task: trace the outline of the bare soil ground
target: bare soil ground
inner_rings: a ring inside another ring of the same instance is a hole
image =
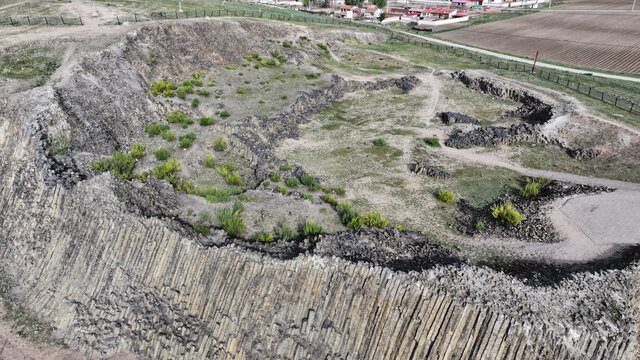
[[[640,73],[640,29],[636,25],[640,19],[638,15],[622,14],[605,15],[586,13],[568,13],[541,12],[498,22],[489,23],[444,33],[437,35],[443,38],[493,50],[524,56],[532,58],[539,50],[539,60],[560,62],[577,66],[619,72]]]
[[[634,0],[611,0],[607,1],[591,0],[571,0],[566,4],[556,9],[563,9],[571,10],[575,9],[586,10],[631,10]]]

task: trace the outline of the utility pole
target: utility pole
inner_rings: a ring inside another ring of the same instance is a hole
[[[552,0],[548,0],[549,4],[548,8],[550,11],[551,5]]]
[[[635,8],[636,0],[634,0],[632,7],[632,11],[635,11]]]

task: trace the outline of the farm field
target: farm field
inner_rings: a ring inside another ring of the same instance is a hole
[[[585,10],[630,10],[633,4],[633,0],[610,0],[606,1],[592,0],[576,0],[568,3],[559,8],[560,9],[572,10],[576,9]]]
[[[640,20],[640,16],[623,14],[617,15],[606,15],[587,13],[556,13],[543,12],[507,20],[475,26],[443,33],[439,37],[493,50],[531,57],[539,50],[539,60],[558,62],[576,66],[611,71],[631,73],[640,73],[640,29],[637,25]]]

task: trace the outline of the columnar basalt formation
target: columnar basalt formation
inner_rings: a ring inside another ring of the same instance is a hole
[[[79,62],[72,75],[54,88],[46,86],[0,100],[0,270],[13,281],[12,296],[57,329],[56,334],[67,343],[99,357],[128,352],[152,359],[426,359],[632,359],[636,343],[635,322],[627,308],[636,301],[628,288],[637,286],[638,265],[595,272],[581,271],[553,279],[553,287],[534,284],[502,272],[469,264],[415,233],[388,230],[327,234],[308,240],[304,253],[278,257],[258,246],[244,246],[240,240],[230,245],[227,236],[213,235],[208,243],[180,220],[179,205],[184,194],[176,192],[165,180],[125,181],[108,172],[96,176],[86,166],[100,154],[123,148],[129,132],[140,131],[143,124],[159,120],[166,110],[148,94],[146,76],[132,56],[138,34],[130,35],[128,42]],[[358,83],[335,79],[350,91],[394,86],[410,90],[416,79],[409,77],[385,83]],[[67,154],[54,156],[47,150],[54,137],[64,130],[73,133],[74,144]],[[277,122],[290,121],[283,115],[274,119],[260,119],[268,136],[277,138]],[[183,28],[176,25],[148,30],[160,37],[192,30],[193,24]],[[85,84],[109,77],[128,89],[116,92],[107,84],[87,90]],[[304,96],[293,106],[314,109],[333,99],[332,95],[311,106]],[[238,135],[241,151],[262,156]],[[120,121],[120,105],[127,105],[128,120]],[[215,50],[225,41],[216,37],[207,43]],[[85,100],[78,95],[85,90],[91,92]],[[232,135],[240,127],[227,126]],[[99,100],[102,95],[111,92],[107,100]],[[246,30],[260,25],[244,24]]]

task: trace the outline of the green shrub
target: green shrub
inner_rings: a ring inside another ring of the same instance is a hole
[[[208,86],[212,87],[216,85],[216,83],[214,82],[208,82]]]
[[[247,90],[243,88],[238,88],[236,91],[237,93],[242,95],[246,94]]]
[[[318,41],[317,45],[319,48],[325,51],[328,51],[328,49],[327,45],[324,44],[319,42]]]
[[[190,83],[187,85],[183,84],[183,86],[181,86],[176,89],[176,93],[179,98],[184,100],[185,99],[187,94],[193,94],[194,92],[193,88]]]
[[[213,144],[213,147],[215,151],[224,151],[227,147],[227,141],[223,138],[219,138],[215,140]]]
[[[277,191],[284,195],[286,195],[290,192],[287,189],[282,186],[279,186],[277,189]]]
[[[327,194],[330,194],[332,191],[332,189],[327,187],[323,188],[322,187],[322,191]]]
[[[206,168],[215,168],[217,165],[217,163],[215,159],[212,155],[207,155],[203,161],[202,162],[202,166]]]
[[[274,238],[272,234],[265,233],[261,233],[256,236],[256,241],[262,243],[270,243],[274,241]]]
[[[285,100],[289,97],[287,95],[283,95],[282,94],[281,99]]]
[[[361,216],[358,215],[350,217],[349,221],[345,223],[345,226],[352,229],[356,231],[360,231],[364,226],[365,225],[364,218]]]
[[[234,66],[228,65],[224,67],[226,68],[224,69],[230,70],[234,70],[237,68]]]
[[[280,174],[276,172],[276,173],[271,174],[271,178],[270,176],[271,181],[276,182],[280,182],[282,178],[281,174]]]
[[[315,183],[310,186],[309,185],[309,190],[313,192],[320,190],[323,187],[319,184]]]
[[[169,130],[167,130],[162,132],[162,138],[167,141],[173,141],[175,140],[175,136],[174,133]]]
[[[224,110],[217,111],[216,114],[217,115],[223,118],[231,117],[229,116],[231,115],[230,112],[228,110],[224,109]]]
[[[231,174],[227,174],[225,178],[226,183],[230,185],[240,186],[244,186],[244,183],[240,175],[236,173],[229,173]]]
[[[191,80],[185,80],[184,82],[183,80],[182,86],[185,87],[192,87],[193,85]]]
[[[311,200],[313,200],[313,196],[306,194],[301,192],[300,195],[301,197],[305,199],[313,201]]]
[[[333,188],[333,191],[337,194],[341,196],[344,196],[346,193],[345,189],[341,188]]]
[[[231,173],[235,170],[235,167],[231,164],[227,163],[226,165],[225,163],[219,171],[220,175],[225,176]]]
[[[306,73],[304,76],[309,80],[315,79],[319,78],[321,74],[319,73]]]
[[[142,145],[138,143],[134,144],[130,152],[130,155],[134,158],[139,159],[143,158],[146,154],[145,153],[145,147]]]
[[[172,91],[176,89],[176,86],[171,82],[157,81],[159,82],[153,83],[152,84],[152,89],[151,93],[155,96],[162,95],[166,97],[172,97],[174,92]]]
[[[449,203],[453,202],[455,198],[453,193],[450,191],[448,190],[438,191],[437,196],[438,200],[439,200],[445,203]]]
[[[281,55],[280,54],[280,53],[278,49],[273,49],[270,54],[271,54],[272,57],[276,58]]]
[[[277,58],[278,62],[281,64],[283,64],[287,62],[287,58],[285,56],[281,55],[280,54]]]
[[[131,174],[135,166],[135,160],[130,154],[117,152],[112,155],[109,168],[116,176],[121,177],[125,177],[130,174]]]
[[[402,232],[406,230],[405,229],[403,225],[402,224],[398,224],[397,226],[396,224],[396,229],[397,227],[398,231]]]
[[[233,209],[223,209],[217,211],[216,215],[219,221],[221,221],[223,229],[231,236],[237,237],[243,233],[245,229],[245,225],[243,220],[240,215],[240,212],[234,212]]]
[[[279,238],[285,241],[292,241],[298,238],[298,233],[295,229],[291,228],[286,225],[282,224],[276,231],[277,234]]]
[[[170,127],[168,126],[170,125],[158,124],[155,124],[151,125],[145,125],[144,131],[147,133],[149,137],[154,137],[161,134],[165,131],[168,131]]]
[[[181,124],[183,128],[185,128],[189,125],[193,124],[194,123],[192,119],[191,119],[186,115],[177,110],[174,111],[166,115],[168,123],[177,123]]]
[[[194,98],[191,103],[191,105],[193,108],[197,108],[199,106],[200,102],[198,98]]]
[[[209,236],[211,234],[211,230],[205,224],[201,223],[197,223],[193,225],[194,230],[199,233],[205,236]]]
[[[100,172],[105,172],[109,170],[110,164],[110,159],[108,158],[97,159],[91,166],[91,169]]]
[[[369,227],[374,227],[383,228],[388,226],[388,220],[383,219],[380,213],[381,212],[368,212],[364,218],[364,224]]]
[[[295,188],[296,187],[300,184],[299,180],[295,178],[288,178],[285,182],[285,184],[289,187]]]
[[[203,126],[208,126],[213,124],[214,123],[214,119],[210,117],[202,117],[199,122],[200,125]]]
[[[306,186],[312,186],[314,183],[315,185],[315,178],[312,176],[308,174],[303,174],[301,177],[301,182]]]
[[[207,97],[210,96],[210,92],[209,91],[204,89],[201,89],[197,91],[197,93],[198,95]]]
[[[384,146],[386,145],[386,141],[384,139],[380,138],[373,140],[373,144],[376,146]]]
[[[321,196],[321,199],[325,202],[333,206],[335,206],[337,205],[337,201],[332,196],[328,195],[323,195],[325,196]]]
[[[316,224],[315,221],[311,220],[306,223],[303,228],[302,233],[304,237],[310,237],[322,234],[324,232],[323,228],[319,225]]]
[[[196,139],[196,137],[193,133],[189,133],[187,134],[179,137],[179,144],[181,148],[185,149],[191,147]]]
[[[514,209],[512,203],[508,201],[506,201],[499,205],[497,204],[491,207],[492,212],[492,216],[496,219],[503,225],[507,227],[514,227],[518,225],[525,217]]]
[[[527,198],[534,197],[538,196],[540,191],[550,183],[550,179],[541,176],[534,180],[530,178],[526,178],[526,185],[522,188],[521,188],[519,192],[521,196]]]
[[[282,42],[282,44],[284,48],[290,48],[292,47],[292,43],[290,41],[286,40]]]
[[[433,147],[441,147],[438,137],[428,137],[430,138],[425,138],[424,140],[427,145]]]
[[[197,191],[197,195],[205,197],[208,202],[224,202],[229,201],[229,197],[233,195],[237,195],[242,192],[242,188],[233,188],[226,190],[218,189],[214,187],[206,187],[208,188],[201,189]]]
[[[476,224],[476,230],[480,231],[484,229],[485,227],[484,223],[482,221],[478,221]]]
[[[276,62],[276,60],[272,58],[268,58],[270,59],[265,59],[260,62],[262,65],[266,66],[270,66],[272,67],[277,65]]]
[[[163,179],[168,181],[172,184],[176,182],[175,176],[175,172],[180,171],[179,163],[172,159],[168,159],[168,161],[154,168],[153,172],[157,179]]]
[[[243,203],[240,201],[236,201],[238,202],[234,203],[233,210],[233,212],[238,213],[239,213],[243,212],[245,208]]]
[[[287,171],[292,169],[293,168],[292,165],[286,164],[285,164],[280,167],[281,172],[282,171]]]

